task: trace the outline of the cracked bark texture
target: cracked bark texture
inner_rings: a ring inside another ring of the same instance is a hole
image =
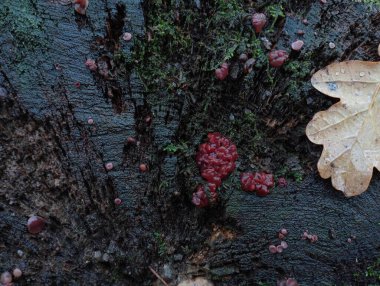
[[[90,72],[84,64],[89,57],[108,66],[120,52],[130,58],[133,42],[119,40],[123,32],[131,32],[134,37],[143,36],[144,18],[139,1],[131,0],[118,1],[108,0],[91,1],[86,17],[75,15],[72,5],[61,5],[59,1],[31,0],[9,1],[0,2],[0,158],[2,162],[0,166],[0,271],[10,270],[15,266],[22,268],[24,274],[18,285],[151,285],[154,277],[147,268],[151,265],[162,274],[165,261],[178,273],[204,273],[215,280],[215,285],[257,285],[260,280],[274,285],[276,280],[285,277],[294,277],[303,285],[351,285],[354,271],[363,271],[363,264],[380,256],[379,177],[375,176],[368,191],[360,197],[347,199],[332,189],[329,182],[324,182],[316,175],[312,175],[299,184],[293,184],[262,199],[235,189],[225,207],[206,211],[193,209],[178,179],[178,158],[161,152],[181,128],[186,128],[186,114],[192,112],[192,106],[185,108],[181,99],[159,103],[151,106],[147,103],[142,84],[133,68],[115,73],[112,68],[107,78]],[[305,6],[305,15],[308,19],[306,48],[320,54],[314,63],[316,67],[333,59],[359,57],[380,38],[374,31],[379,24],[377,13],[366,14],[361,5],[340,1],[332,1],[323,9],[309,1]],[[271,255],[268,250],[269,243],[278,243],[276,230],[287,227],[289,248],[280,255]],[[36,236],[26,233],[26,221],[31,214],[38,214],[47,220],[46,230]],[[284,24],[286,33],[279,35],[278,48],[286,46],[302,22],[289,17]],[[233,239],[224,238],[207,239],[212,233],[211,222],[232,227],[236,234]],[[305,229],[318,235],[319,241],[313,245],[299,238]],[[195,265],[175,258],[176,254],[186,254],[199,251],[188,259]],[[336,44],[338,50],[327,55],[326,46],[330,40]],[[139,172],[139,163],[148,163],[149,173]],[[305,83],[300,95],[311,92],[309,83]],[[126,143],[130,135],[139,141],[138,145]],[[115,168],[108,172],[103,165],[111,161]],[[117,208],[113,202],[117,196],[124,202]],[[294,112],[292,104],[281,116]],[[166,253],[164,257],[157,253],[164,245]],[[196,263],[194,259],[201,253],[206,255]],[[25,253],[22,257],[16,256],[18,248]],[[93,126],[86,123],[89,117],[94,118]],[[275,113],[277,102],[268,113]],[[152,117],[152,123],[146,122],[147,115]],[[297,140],[307,140],[304,136],[298,136]],[[330,24],[324,27],[323,20]],[[353,237],[351,244],[346,240]]]

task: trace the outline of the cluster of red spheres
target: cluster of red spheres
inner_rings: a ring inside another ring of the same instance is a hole
[[[286,51],[282,50],[274,50],[269,53],[269,64],[273,67],[277,68],[282,66],[288,58],[288,54]]]
[[[205,191],[204,186],[200,185],[197,187],[197,191],[194,193],[193,194],[192,203],[196,206],[200,208],[203,208],[209,205],[209,200]]]
[[[269,189],[274,186],[274,179],[273,174],[267,174],[263,172],[254,172],[256,173],[249,172],[245,172],[247,173],[242,173],[240,177],[241,185],[241,186],[244,191],[251,192],[255,192],[259,196],[265,196],[269,194]]]
[[[236,166],[235,162],[238,157],[236,145],[235,145],[228,139],[224,137],[219,133],[208,133],[207,142],[200,145],[196,157],[197,164],[201,171],[201,175],[208,183],[208,187],[211,197],[215,199],[217,198],[216,192],[217,188],[221,186],[223,179],[233,172]],[[193,195],[193,201],[197,206],[198,197],[202,197],[199,189]]]

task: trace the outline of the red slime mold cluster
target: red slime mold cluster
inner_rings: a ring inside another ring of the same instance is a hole
[[[263,172],[255,172],[257,173],[245,172],[247,173],[242,173],[240,178],[242,190],[249,192],[255,192],[259,196],[265,196],[269,194],[269,188],[273,187],[274,185],[274,178],[272,174],[267,174]]]
[[[203,186],[201,185],[200,184],[197,188],[197,192],[193,193],[192,203],[196,206],[200,208],[202,208],[208,206],[209,202],[208,198]]]
[[[201,171],[201,175],[208,183],[208,187],[211,197],[216,200],[216,190],[221,184],[223,179],[227,177],[236,167],[235,162],[238,157],[236,145],[235,145],[228,139],[224,137],[219,133],[209,133],[207,142],[200,145],[196,157],[196,161]],[[200,205],[196,203],[198,197],[202,198],[203,196],[198,188],[197,192],[193,194],[193,203],[196,205]],[[206,192],[202,186],[204,195]]]

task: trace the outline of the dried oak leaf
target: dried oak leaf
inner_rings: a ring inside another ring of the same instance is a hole
[[[307,137],[314,143],[323,144],[324,148],[318,163],[318,169],[322,178],[332,178],[332,184],[336,189],[342,191],[347,197],[358,195],[365,191],[368,187],[371,179],[374,167],[380,170],[380,64],[376,62],[350,61],[332,64],[314,74],[311,80],[313,86],[318,90],[326,95],[341,99],[327,110],[316,113],[306,128]]]

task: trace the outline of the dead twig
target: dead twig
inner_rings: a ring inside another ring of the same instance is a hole
[[[149,265],[149,270],[162,282],[165,286],[169,286],[163,278],[150,266]]]

